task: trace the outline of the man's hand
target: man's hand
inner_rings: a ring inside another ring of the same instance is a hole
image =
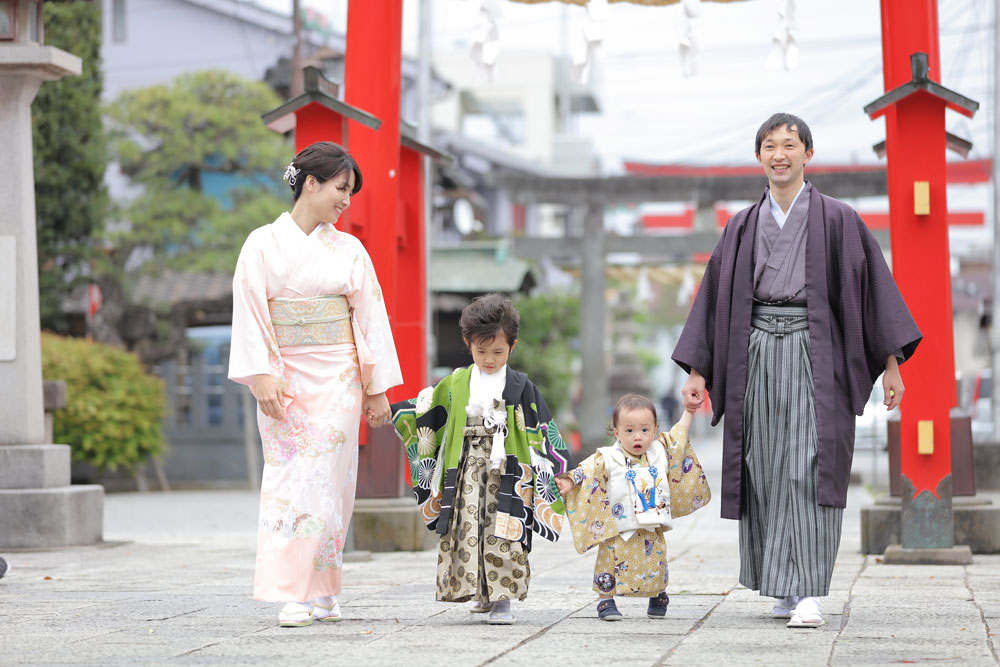
[[[555,478],[556,485],[559,492],[563,497],[574,488],[574,482],[567,476],[561,476]]]
[[[363,402],[362,411],[366,418],[368,426],[374,428],[380,427],[388,423],[390,416],[390,407],[384,392],[379,394],[370,395],[365,398]]]
[[[899,406],[902,400],[905,389],[901,377],[898,366],[898,362],[895,356],[890,356],[886,362],[885,371],[883,375],[884,404],[889,412]]]
[[[267,374],[260,374],[255,376],[255,384],[251,389],[254,396],[257,400],[261,411],[267,416],[278,421],[284,420],[284,410],[280,401],[280,395],[272,377]]]
[[[701,408],[704,403],[706,390],[705,389],[705,379],[697,370],[692,369],[688,378],[681,390],[683,404],[686,411],[693,411]]]

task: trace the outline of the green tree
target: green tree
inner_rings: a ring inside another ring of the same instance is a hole
[[[572,345],[578,335],[580,304],[579,297],[560,294],[544,294],[518,298],[516,304],[520,317],[519,343],[515,351],[514,366],[525,371],[541,391],[551,411],[556,415],[568,404],[570,397],[570,387],[573,377],[572,362],[575,355]]]
[[[242,243],[251,230],[273,220],[287,205],[288,188],[279,180],[291,150],[282,137],[265,127],[259,115],[281,103],[269,87],[223,71],[203,71],[178,76],[172,83],[122,92],[106,109],[112,136],[112,155],[139,194],[116,209],[106,235],[108,248],[101,272],[108,328],[116,331],[129,330],[124,305],[130,301],[126,288],[140,273],[156,273],[166,268],[232,272]],[[109,296],[117,304],[108,308]]]
[[[82,74],[43,84],[33,102],[32,115],[41,321],[43,327],[61,331],[67,328],[61,309],[62,301],[83,280],[94,249],[92,239],[100,234],[107,211],[108,200],[104,179],[107,163],[107,140],[102,125],[100,96],[103,84],[100,55],[101,35],[101,8],[98,2],[49,2],[43,4],[46,43],[73,53],[82,59]]]

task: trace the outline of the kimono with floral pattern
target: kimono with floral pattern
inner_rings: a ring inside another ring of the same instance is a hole
[[[555,486],[555,476],[566,472],[572,465],[570,453],[538,389],[525,374],[508,367],[503,399],[507,414],[507,433],[504,439],[505,459],[502,467],[495,533],[496,537],[520,542],[530,551],[532,532],[552,541],[558,540],[566,510]],[[404,445],[410,468],[413,491],[427,527],[441,535],[447,534],[462,450],[472,366],[457,369],[434,386],[423,389],[416,398],[392,405],[393,424]]]
[[[273,601],[302,601],[340,593],[342,550],[353,508],[356,485],[359,425],[364,392],[375,395],[403,382],[382,295],[370,258],[359,240],[329,224],[320,224],[307,236],[286,212],[274,222],[252,232],[241,250],[233,282],[233,320],[229,378],[252,387],[255,374],[271,374],[281,394],[286,417],[279,422],[257,411],[264,458],[254,588],[254,599]],[[270,318],[268,300],[276,298],[301,299],[328,295],[344,295],[350,307],[355,343],[279,345]],[[359,348],[367,358],[359,362]]]

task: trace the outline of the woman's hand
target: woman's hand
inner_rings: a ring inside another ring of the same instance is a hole
[[[559,492],[562,496],[567,495],[574,487],[573,481],[567,476],[560,476],[555,478],[556,485]]]
[[[390,407],[384,392],[379,394],[370,395],[365,398],[362,407],[362,411],[366,418],[368,426],[375,429],[388,423],[390,416]]]
[[[255,375],[255,385],[251,388],[254,396],[257,400],[261,411],[267,416],[273,419],[280,421],[284,420],[284,410],[280,401],[280,395],[272,377],[267,374]]]
[[[898,366],[898,362],[896,356],[890,356],[887,361],[883,375],[884,403],[889,411],[899,406],[902,400],[905,389],[901,377]]]

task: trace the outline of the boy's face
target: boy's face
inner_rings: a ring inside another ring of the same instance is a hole
[[[630,410],[623,410],[619,415],[614,431],[616,437],[621,444],[623,449],[632,455],[638,457],[646,451],[657,436],[656,421],[651,411],[645,408]]]
[[[813,150],[806,150],[796,128],[783,125],[764,137],[757,158],[763,168],[772,189],[800,185],[804,178],[804,167],[810,160],[813,155]]]
[[[471,341],[465,338],[465,342],[471,353],[475,364],[484,374],[491,374],[499,370],[506,364],[510,354],[516,345],[517,340],[509,345],[505,335],[501,334],[488,340]]]

